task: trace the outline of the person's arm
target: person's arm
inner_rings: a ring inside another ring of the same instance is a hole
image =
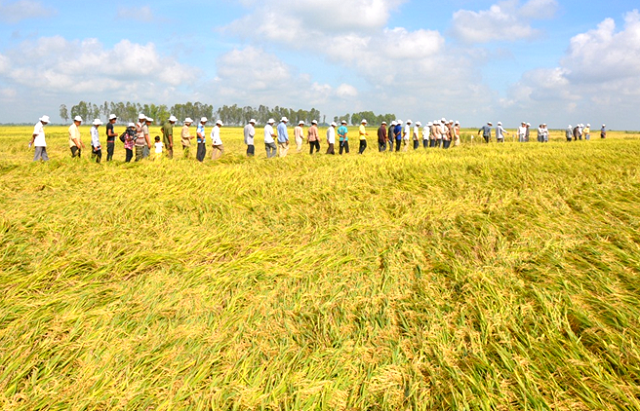
[[[148,148],[151,149],[152,146],[151,141],[149,135],[150,134],[145,134],[144,136],[147,143]]]

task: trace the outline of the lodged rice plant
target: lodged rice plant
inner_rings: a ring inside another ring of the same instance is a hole
[[[371,126],[368,152],[359,157],[352,132],[352,154],[331,156],[295,152],[295,143],[286,158],[266,159],[259,127],[255,158],[245,157],[241,129],[222,128],[225,153],[220,161],[184,159],[178,146],[174,158],[125,164],[122,144],[117,140],[115,161],[93,164],[88,148],[79,161],[70,158],[65,127],[46,127],[50,162],[31,163],[33,152],[28,150],[31,127],[2,127],[0,137],[0,408],[10,410],[152,410],[640,410],[640,141],[634,133],[610,133],[608,139],[566,143],[562,131],[554,132],[550,144],[479,144],[474,129],[463,132],[463,145],[449,150],[421,149],[404,153],[378,153]],[[84,143],[89,148],[89,127],[82,127]]]

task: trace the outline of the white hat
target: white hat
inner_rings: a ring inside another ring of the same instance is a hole
[[[403,124],[402,120],[397,120],[397,125],[402,125]]]
[[[500,122],[497,123],[498,126],[502,126],[502,123]]]
[[[114,120],[112,119],[117,119],[117,116],[115,114],[111,114],[109,117],[109,121]]]
[[[146,120],[147,116],[141,113],[140,113],[138,117],[139,120]]]
[[[301,120],[301,122],[300,120],[298,124],[300,125],[304,125],[305,123],[305,122]]]
[[[336,127],[337,126],[336,122],[332,122],[331,125],[332,127]]]
[[[570,126],[569,124],[568,128],[572,128],[571,124]]]
[[[188,124],[194,123],[193,122],[193,120],[191,118],[187,117],[184,121],[185,124],[189,123]]]
[[[446,118],[442,118],[441,121],[442,122],[446,122]]]
[[[606,124],[603,124],[602,127],[606,127]]]
[[[128,123],[127,127],[130,128],[128,127],[132,128],[135,127],[135,124],[131,122],[129,123]]]
[[[366,124],[367,124],[367,120],[365,119],[364,119],[360,122]]]
[[[490,121],[486,123],[489,125],[492,125],[492,122]]]
[[[223,124],[221,120],[217,120],[216,125],[223,126]]]
[[[313,120],[312,123],[313,124],[317,125],[318,123],[318,121],[317,120]]]
[[[392,121],[391,125],[393,126],[397,125],[397,121]]]
[[[525,124],[530,127],[532,125],[529,123]]]
[[[276,121],[272,118],[270,118],[267,123],[270,124],[276,123],[274,122]]]
[[[343,120],[339,123],[343,124],[347,124],[347,120]]]
[[[432,122],[428,122],[427,126],[433,126],[433,123]]]
[[[282,117],[281,122],[288,122],[289,121],[286,117]]]
[[[154,122],[154,119],[150,117],[146,117],[146,122]]]
[[[256,120],[255,119],[251,119],[249,122],[249,123],[254,124],[256,123]]]
[[[205,123],[209,120],[205,117],[202,117],[200,120],[201,123],[205,122]]]
[[[95,119],[92,124],[95,126],[98,126],[103,124],[101,120],[99,119]]]
[[[79,116],[75,116],[74,118],[74,122],[83,122],[83,119]]]
[[[171,122],[175,123],[176,122],[178,121],[176,117],[172,115],[171,115],[168,121]]]
[[[416,126],[421,126],[422,125],[421,122],[416,122]]]
[[[591,127],[590,124],[587,124],[587,127],[590,128]]]
[[[412,124],[412,121],[411,120],[407,120],[407,124]]]
[[[460,125],[459,121],[457,121],[456,120],[455,125]]]
[[[454,120],[449,120],[448,122],[449,124],[454,123]],[[490,122],[489,124],[491,124]]]
[[[50,120],[49,116],[45,115],[44,115],[38,120],[44,123],[49,123],[50,121]]]
[[[386,121],[381,121],[383,122],[380,124],[385,125],[387,124]]]

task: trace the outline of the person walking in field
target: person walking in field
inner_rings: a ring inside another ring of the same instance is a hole
[[[328,149],[326,153],[326,154],[335,155],[336,130],[337,124],[334,122],[332,122],[330,127],[328,128],[326,136],[328,145]]]
[[[84,144],[81,140],[81,135],[78,127],[80,126],[83,120],[80,116],[75,116],[73,123],[68,129],[70,150],[73,158],[81,158],[81,153],[84,148]]]
[[[206,140],[205,127],[208,120],[205,116],[200,119],[200,123],[197,128],[197,147],[196,158],[198,162],[203,162],[206,155]]]
[[[590,124],[587,124],[585,128],[584,128],[582,132],[585,140],[589,141],[590,139],[590,132],[591,132],[590,128]]]
[[[454,144],[455,148],[456,147],[460,146],[461,142],[460,135],[460,125],[459,121],[456,121],[453,125],[452,132],[452,136]]]
[[[433,124],[432,122],[428,122],[423,129],[423,135],[422,133],[423,139],[423,148],[427,149],[429,147],[431,135],[431,129]]]
[[[167,121],[162,125],[161,130],[163,137],[163,142],[166,153],[166,158],[173,159],[173,128],[178,119],[175,116],[171,115]]]
[[[216,125],[212,129],[210,136],[212,141],[212,160],[218,160],[222,156],[224,152],[223,143],[221,139],[220,131],[223,124],[221,120],[217,120]]]
[[[604,123],[601,128],[601,139],[605,139],[607,135],[606,125]]]
[[[386,128],[387,122],[383,121],[380,126],[377,133],[378,137],[378,140],[379,152],[383,152],[386,151],[387,145],[387,126]]]
[[[367,120],[363,119],[359,128],[359,154],[363,154],[367,147],[367,143],[366,136],[367,138],[368,134],[366,131]]]
[[[396,146],[395,145],[395,150],[396,152],[400,152],[400,148],[402,143],[403,137],[402,135],[403,131],[403,125],[402,127],[403,122],[400,120],[396,120],[396,124],[394,128],[394,138]]]
[[[488,121],[487,125],[485,125],[478,131],[478,135],[482,134],[483,137],[485,141],[485,143],[489,143],[491,139],[491,135],[492,123]]]
[[[578,141],[578,139],[581,139],[580,129],[580,125],[578,124],[573,130],[573,141]]]
[[[31,142],[29,143],[29,147],[35,147],[35,152],[33,160],[34,162],[40,160],[44,162],[49,161],[48,155],[46,149],[47,146],[45,136],[44,127],[51,121],[47,115],[43,115],[35,125],[33,130]]]
[[[90,131],[91,138],[92,152],[92,158],[96,158],[96,163],[101,163],[102,153],[101,144],[99,140],[99,132],[98,130],[99,126],[103,124],[100,119],[96,119],[93,121],[93,125]]]
[[[504,143],[504,136],[509,134],[503,127],[502,123],[498,122],[495,130],[496,138],[497,143]]]
[[[275,123],[275,119],[269,119],[264,129],[264,139],[267,158],[272,158],[276,156],[277,149],[276,145],[275,140],[276,135],[273,128],[273,124]]]
[[[414,126],[412,135],[413,137],[413,146],[414,150],[418,149],[420,144],[420,136],[421,124],[420,122],[416,122],[415,126]]]
[[[155,140],[154,145],[154,156],[153,160],[156,161],[161,161],[163,156],[163,151],[164,145],[160,138],[160,136],[156,136],[154,140]]]
[[[294,128],[294,137],[296,144],[297,149],[297,153],[301,153],[302,151],[302,147],[304,139],[304,131],[303,127],[306,123],[303,121],[299,121],[298,125]]]
[[[121,137],[122,140],[124,137],[125,158],[125,162],[129,163],[133,158],[133,151],[135,146],[136,138],[136,125],[133,123],[128,123],[127,128]]]
[[[390,126],[388,129],[388,135],[387,142],[389,146],[389,152],[393,152],[394,151],[395,139],[395,128],[397,124],[397,121],[392,121]]]
[[[252,118],[244,128],[243,135],[244,133],[244,142],[247,146],[247,156],[252,158],[255,154],[255,147],[254,143],[255,133],[255,128],[256,120]]]
[[[316,149],[316,153],[320,153],[320,143],[318,127],[318,121],[313,119],[311,127],[309,127],[307,135],[307,140],[309,144],[310,148],[310,155],[313,155],[314,151],[314,147]]]
[[[548,143],[549,139],[549,131],[546,123],[543,123],[542,126],[542,142],[544,143]]]
[[[409,147],[409,141],[411,140],[412,132],[412,122],[411,120],[407,120],[402,132],[402,150],[403,152],[407,152]]]
[[[567,139],[567,142],[570,143],[573,139],[573,129],[571,126],[571,124],[569,124],[569,126],[565,131],[565,135]]]
[[[107,152],[107,156],[106,160],[108,162],[112,161],[115,148],[115,142],[117,135],[114,130],[114,125],[117,120],[117,115],[111,114],[106,125],[106,132]]]
[[[187,117],[184,122],[183,127],[181,131],[181,141],[183,149],[184,158],[189,158],[190,152],[191,140],[195,137],[190,135],[190,126],[192,125],[193,121],[191,118]]]
[[[345,151],[347,155],[349,152],[348,130],[347,126],[347,122],[344,120],[342,120],[341,125],[337,130],[337,132],[339,139],[340,148],[339,149],[339,154],[342,155]]]
[[[518,129],[518,134],[519,142],[521,143],[525,143],[526,141],[527,131],[526,122],[522,122],[520,127]]]
[[[283,117],[277,127],[277,134],[278,144],[279,154],[278,152],[279,157],[284,157],[287,155],[289,148],[289,139],[287,126],[288,120],[286,117]]]
[[[446,119],[443,118],[441,121],[441,128],[442,144],[442,148],[447,150],[450,146],[451,142],[451,134],[449,124]]]

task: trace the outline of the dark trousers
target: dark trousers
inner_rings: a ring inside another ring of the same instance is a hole
[[[483,136],[484,139],[486,143],[489,143],[490,139],[490,136]]]
[[[385,152],[387,148],[387,142],[379,142],[379,152]]]
[[[206,143],[197,143],[197,152],[196,157],[198,161],[203,162],[204,159],[206,154]]]
[[[310,148],[310,154],[313,154],[314,150],[314,148],[316,149],[316,153],[320,152],[320,144],[318,140],[309,142]]]
[[[392,152],[394,151],[394,142],[393,138],[390,138],[387,143],[388,143],[389,151]]]
[[[335,155],[335,144],[331,143],[329,145],[328,143],[328,148],[326,154]]]
[[[341,141],[340,143],[339,154],[342,155],[344,151],[347,155],[349,152],[349,142],[347,141]]]
[[[247,156],[254,156],[255,154],[255,145],[250,144],[252,145],[247,145]]]
[[[145,157],[144,154],[144,148],[148,146],[135,146],[135,160],[136,162],[141,160]]]
[[[115,141],[107,141],[107,161],[111,161],[113,157],[115,145]]]
[[[414,140],[413,142],[413,146],[414,150],[419,148],[419,140]]]
[[[402,140],[396,140],[396,142],[395,151],[398,152],[400,151],[400,147],[401,147]]]
[[[70,147],[72,158],[78,157],[76,158],[81,158],[81,149],[80,149],[76,146],[72,146],[74,147]]]
[[[131,162],[131,161],[133,157],[133,150],[131,149],[125,149],[126,151],[126,155],[125,162]]]
[[[96,159],[96,163],[100,163],[101,161],[102,156],[102,152],[101,148],[96,150],[93,146],[92,148],[92,158],[94,158]]]
[[[365,140],[360,140],[359,149],[359,154],[363,154],[367,147],[367,141]]]
[[[443,140],[443,147],[444,149],[448,149],[449,148],[451,144],[451,140]]]

